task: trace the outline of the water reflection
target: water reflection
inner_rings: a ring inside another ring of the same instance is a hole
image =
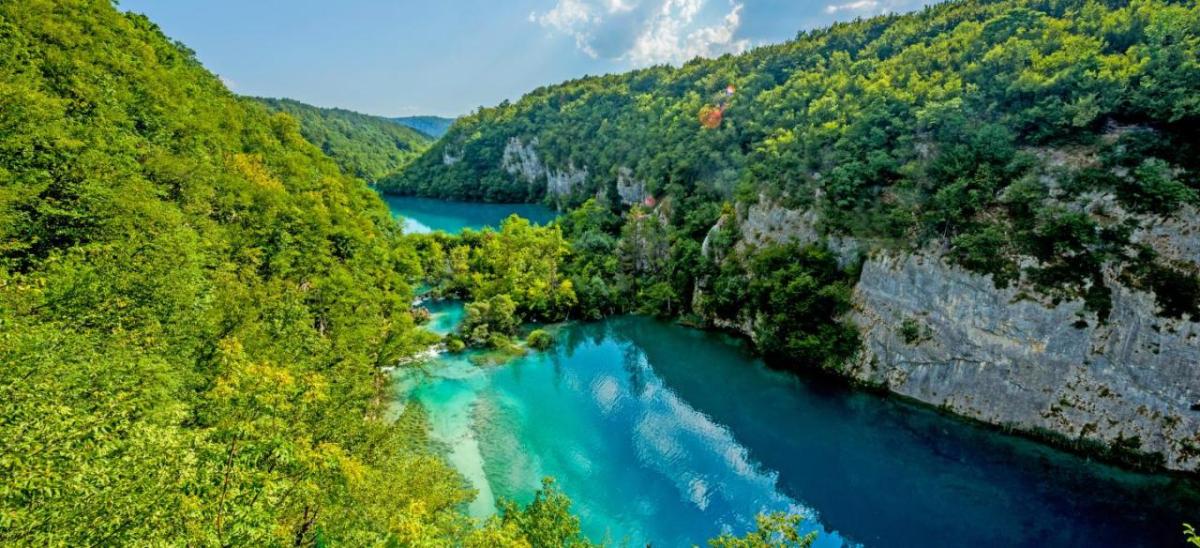
[[[480,369],[451,360],[415,386],[413,396],[429,406],[436,434],[462,442],[456,458],[470,480],[492,495],[528,501],[543,475],[556,476],[591,537],[670,546],[696,544],[726,529],[745,531],[760,510],[783,509],[807,513],[806,527],[820,529],[819,545],[832,546],[848,542],[885,546],[973,545],[1168,545],[1177,543],[1185,508],[1200,508],[1199,497],[1169,479],[1126,473],[876,395],[768,369],[738,345],[722,337],[639,317],[564,327],[555,351],[527,356],[503,367]],[[479,514],[493,506],[490,500],[471,506]]]

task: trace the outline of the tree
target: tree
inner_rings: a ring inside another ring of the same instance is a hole
[[[519,535],[533,548],[582,547],[593,546],[582,534],[578,517],[570,513],[570,500],[554,486],[554,480],[546,477],[542,482],[542,488],[536,493],[532,502],[523,508],[510,500],[502,500],[499,504],[499,516],[486,525],[484,530],[508,529]]]
[[[385,368],[432,342],[413,325],[409,279],[420,263],[376,194],[305,140],[295,119],[234,95],[183,46],[165,37],[154,23],[102,0],[0,2],[0,302],[0,512],[0,543],[24,545],[120,545],[315,544],[376,545],[397,542],[456,543],[470,526],[457,508],[470,497],[460,478],[427,445],[424,416],[410,409],[397,421],[390,419]]]
[[[742,537],[736,537],[727,533],[709,541],[709,546],[713,548],[808,548],[816,540],[816,532],[801,534],[798,528],[803,519],[802,516],[783,513],[774,513],[756,516],[756,528]]]

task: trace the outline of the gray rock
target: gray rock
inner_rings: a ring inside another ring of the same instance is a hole
[[[855,291],[856,310],[850,317],[863,334],[864,348],[847,373],[858,380],[880,384],[893,392],[985,422],[1026,431],[1052,432],[1068,438],[1111,444],[1119,442],[1143,454],[1162,454],[1168,469],[1194,471],[1200,466],[1200,414],[1190,408],[1200,397],[1200,323],[1156,317],[1153,296],[1121,286],[1112,278],[1105,281],[1113,290],[1113,311],[1103,327],[1094,320],[1077,324],[1086,314],[1082,300],[1051,307],[1019,297],[1018,289],[996,289],[990,279],[950,265],[936,255],[879,253],[866,262]],[[906,340],[901,327],[906,321],[931,335],[926,339]]]
[[[577,169],[572,163],[560,171],[547,167],[541,160],[535,147],[539,144],[536,137],[525,144],[520,138],[514,137],[509,140],[504,151],[501,166],[506,172],[517,177],[531,185],[539,184],[545,180],[547,194],[556,197],[568,196],[578,191],[585,185],[588,175],[587,169]]]
[[[1200,213],[1194,206],[1184,206],[1181,210],[1168,217],[1153,217],[1142,223],[1142,226],[1131,235],[1131,240],[1136,243],[1145,243],[1155,250],[1160,256],[1176,262],[1185,262],[1200,266]]]
[[[528,144],[524,144],[520,138],[513,137],[508,142],[503,152],[502,167],[507,173],[517,176],[530,183],[536,182],[546,175],[546,170],[539,157],[535,148],[538,144],[538,138],[532,139]]]
[[[1171,319],[1159,317],[1154,296],[1122,285],[1112,269],[1105,273],[1105,283],[1112,291],[1112,312],[1104,325],[1079,300],[1052,304],[1020,286],[998,290],[991,279],[949,264],[936,247],[913,253],[875,249],[865,261],[854,292],[855,310],[846,318],[857,326],[863,338],[862,352],[844,369],[847,376],[985,423],[1073,440],[1120,446],[1146,455],[1161,454],[1166,469],[1196,472],[1200,467],[1200,318]],[[865,242],[821,233],[817,212],[786,209],[761,197],[758,203],[739,208],[740,247],[792,242],[803,243],[825,242],[845,263],[867,254]],[[1165,258],[1195,265],[1200,263],[1200,215],[1190,206],[1167,218],[1139,218],[1133,241],[1147,243]],[[1109,196],[1098,196],[1079,206],[1090,213],[1102,210],[1120,220],[1132,215],[1119,208]],[[714,325],[753,336],[753,318],[710,318]],[[704,289],[699,286],[694,297],[695,310],[704,315]],[[710,236],[729,220],[723,217],[710,232]],[[702,249],[708,255],[708,237]]]
[[[838,258],[839,265],[844,268],[858,260],[863,252],[864,244],[857,239],[838,235],[823,235],[819,229],[821,219],[815,209],[797,210],[784,208],[760,195],[759,201],[746,207],[739,224],[741,231],[739,246],[759,246],[771,244],[797,243],[802,244],[824,242]]]
[[[616,186],[618,195],[622,204],[627,205],[642,203],[647,197],[645,183],[634,178],[632,172],[629,168],[621,166],[618,170],[618,174]]]

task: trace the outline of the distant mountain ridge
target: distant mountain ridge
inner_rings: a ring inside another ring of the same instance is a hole
[[[410,116],[406,117],[401,117],[391,118],[391,120],[397,123],[416,130],[434,139],[438,139],[445,135],[455,120],[456,119],[434,116]]]

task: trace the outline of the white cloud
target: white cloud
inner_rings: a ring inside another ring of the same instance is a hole
[[[736,32],[740,25],[741,4],[731,4],[731,10],[715,24],[696,28],[693,23],[703,4],[703,0],[666,0],[660,13],[639,36],[627,54],[627,58],[635,65],[642,66],[663,63],[677,63],[697,57],[710,57],[729,52],[738,53],[748,49],[749,41],[735,39]]]
[[[541,14],[532,13],[529,19],[544,27],[573,37],[579,49],[589,56],[625,60],[638,67],[664,63],[681,63],[697,56],[710,57],[730,52],[737,53],[749,48],[749,41],[735,37],[741,23],[742,4],[733,0],[715,0],[712,5],[709,0],[558,0],[553,9]]]
[[[542,26],[556,30],[574,37],[577,46],[588,55],[594,58],[598,56],[590,44],[590,29],[602,19],[595,12],[594,7],[586,0],[558,0],[556,6],[546,13],[539,15],[535,13],[530,13],[530,20],[535,21]],[[619,4],[621,0],[614,0]]]
[[[623,13],[631,11],[637,6],[637,0],[606,0],[606,5],[609,13]]]
[[[875,0],[857,0],[841,4],[830,4],[825,7],[825,12],[829,14],[835,14],[841,12],[859,12],[863,13],[875,11],[879,6],[879,2]]]
[[[226,76],[222,75],[218,75],[219,80],[223,83],[225,87],[231,91],[235,91],[236,92],[239,86],[234,80]]]

